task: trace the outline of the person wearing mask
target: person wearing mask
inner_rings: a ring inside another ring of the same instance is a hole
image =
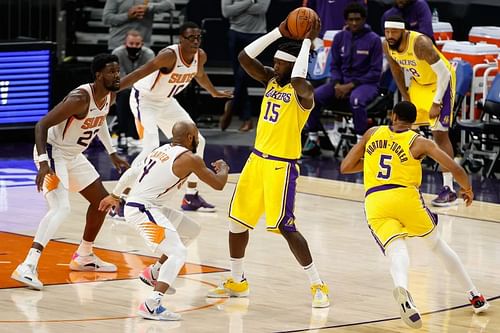
[[[155,55],[151,49],[145,46],[141,34],[136,30],[128,30],[124,44],[114,49],[111,53],[118,57],[120,65],[120,77],[123,77],[153,59]],[[129,88],[117,93],[116,102],[116,108],[118,124],[118,134],[127,138],[126,142],[120,142],[120,144],[127,148],[127,142],[128,142],[133,139],[138,139],[138,135],[135,127],[134,118],[129,106],[129,98],[131,89]]]
[[[144,43],[148,48],[151,44],[151,39],[153,27],[154,14],[173,10],[176,6],[169,0],[106,0],[103,12],[102,20],[104,24],[110,27],[109,31],[108,50],[112,50],[122,45],[126,37],[128,31],[134,29],[140,33],[144,40]]]

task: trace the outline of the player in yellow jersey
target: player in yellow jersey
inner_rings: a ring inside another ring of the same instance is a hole
[[[453,158],[453,148],[449,137],[448,130],[452,122],[452,114],[454,102],[455,86],[455,71],[447,60],[434,45],[430,38],[418,32],[406,30],[403,18],[392,16],[384,23],[386,40],[383,45],[394,79],[404,100],[411,101],[417,107],[417,116],[414,128],[421,126],[429,126],[432,132],[433,137],[438,146]],[[443,169],[443,188],[432,202],[434,206],[446,207],[457,203],[457,196],[454,191],[452,174],[447,170]],[[407,70],[411,75],[410,85],[407,91],[402,69]]]
[[[299,173],[298,160],[301,154],[301,132],[314,105],[313,87],[306,79],[308,60],[311,42],[318,34],[320,27],[319,21],[315,22],[302,43],[291,42],[280,45],[275,55],[273,68],[263,66],[256,58],[266,47],[281,37],[291,37],[285,20],[280,26],[248,45],[239,55],[240,64],[250,76],[266,85],[257,127],[255,146],[245,165],[237,184],[229,207],[229,242],[232,277],[223,282],[221,286],[209,292],[208,297],[243,297],[249,295],[249,287],[244,275],[243,264],[245,252],[249,237],[248,229],[254,229],[260,217],[265,213],[267,230],[281,234],[286,240],[297,260],[304,269],[310,280],[313,297],[312,307],[329,307],[328,287],[320,278],[313,262],[307,242],[295,226],[294,206],[296,183]]]
[[[390,270],[395,287],[393,294],[400,309],[401,317],[410,327],[419,328],[422,324],[420,315],[408,291],[408,279],[409,257],[405,241],[406,237],[423,237],[432,252],[441,260],[448,271],[457,278],[462,288],[466,291],[475,313],[481,312],[490,307],[488,303],[475,287],[458,256],[440,236],[439,231],[435,228],[438,222],[438,216],[430,211],[426,206],[419,190],[421,179],[421,159],[428,155],[451,172],[462,188],[461,192],[467,206],[471,205],[473,198],[473,191],[466,172],[432,141],[425,138],[410,129],[415,120],[417,112],[415,106],[410,102],[404,101],[394,107],[392,118],[392,126],[383,126],[370,128],[362,138],[351,150],[341,164],[341,173],[349,173],[364,172],[365,200],[365,209],[368,225],[372,234],[384,253],[389,257],[391,263]]]

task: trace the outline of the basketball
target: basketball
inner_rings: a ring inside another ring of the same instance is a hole
[[[311,27],[314,21],[318,19],[318,16],[315,11],[307,7],[298,7],[288,14],[287,21],[287,26],[290,33],[294,39],[303,39]]]

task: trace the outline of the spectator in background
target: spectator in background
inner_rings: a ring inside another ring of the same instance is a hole
[[[355,133],[360,136],[367,130],[367,114],[366,107],[378,94],[378,83],[381,75],[383,52],[380,38],[366,23],[367,12],[364,6],[358,3],[351,3],[344,9],[344,16],[347,28],[335,35],[332,47],[332,57],[331,78],[328,82],[316,88],[314,92],[315,98],[315,106],[308,120],[307,127],[309,131],[308,138],[302,152],[304,156],[315,156],[320,154],[318,132],[322,127],[320,120],[320,110],[322,106],[337,103],[348,102],[353,115]],[[335,140],[332,144],[337,145],[339,141]],[[338,123],[334,129],[338,131]],[[336,135],[340,136],[337,131]]]
[[[325,31],[330,30],[342,30],[345,24],[345,19],[343,15],[345,7],[349,4],[355,2],[366,6],[366,0],[338,0],[334,1],[328,0],[303,0],[303,6],[306,6],[316,11],[321,20],[321,28],[319,38],[323,38]]]
[[[129,30],[126,35],[125,42],[124,44],[114,49],[111,53],[118,57],[120,66],[120,76],[121,78],[153,59],[155,55],[151,49],[145,46],[141,34],[136,30]],[[117,92],[116,103],[116,108],[118,123],[118,134],[127,138],[127,142],[120,142],[120,146],[125,147],[131,139],[138,139],[138,136],[134,122],[134,117],[130,109],[129,98],[131,89],[130,88]]]
[[[253,123],[251,119],[252,111],[250,101],[248,94],[248,85],[250,78],[246,72],[242,69],[238,60],[238,54],[248,45],[266,32],[266,13],[270,4],[270,0],[221,0],[222,15],[230,20],[230,28],[228,34],[228,40],[230,56],[232,63],[234,79],[234,98],[226,103],[223,115],[220,120],[220,126],[223,131],[230,125],[233,113],[238,110],[243,123],[239,130],[245,133],[253,128]]]
[[[112,50],[120,46],[124,43],[127,32],[133,29],[137,30],[143,38],[144,43],[147,47],[151,47],[151,38],[153,27],[154,13],[166,12],[175,8],[175,5],[169,0],[106,0],[103,12],[103,24],[110,26],[109,33],[108,50]]]
[[[426,0],[394,0],[394,6],[384,13],[381,20],[382,32],[384,31],[384,24],[387,18],[393,16],[399,16],[403,18],[408,29],[409,30],[416,31],[426,35],[433,40],[432,15],[428,4]]]

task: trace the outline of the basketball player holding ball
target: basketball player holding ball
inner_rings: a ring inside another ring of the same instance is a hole
[[[297,229],[295,222],[294,207],[296,184],[299,173],[298,163],[301,153],[301,132],[314,105],[313,87],[306,79],[309,54],[312,41],[320,32],[320,22],[316,15],[311,15],[311,22],[297,22],[299,16],[293,13],[276,28],[248,45],[239,55],[239,60],[244,70],[253,78],[266,86],[257,127],[255,146],[245,165],[237,184],[230,204],[229,215],[229,239],[231,276],[218,287],[209,291],[208,297],[218,298],[229,297],[245,297],[249,295],[249,285],[244,274],[243,264],[245,251],[249,238],[249,230],[254,229],[261,215],[265,212],[267,230],[282,235],[287,242],[292,252],[310,280],[312,296],[312,308],[323,308],[329,306],[328,286],[321,279],[315,266],[306,240]],[[282,43],[275,54],[273,68],[263,66],[256,58],[263,50],[275,41],[282,37],[298,40],[302,35],[305,39],[301,42],[295,41]],[[288,26],[298,27],[292,34]],[[301,30],[304,26],[308,27],[308,31]]]

